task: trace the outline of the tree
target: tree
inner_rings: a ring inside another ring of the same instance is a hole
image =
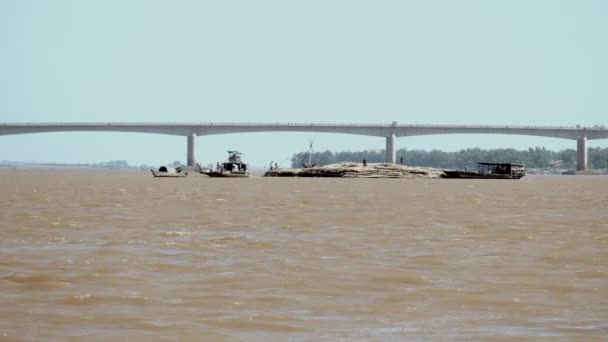
[[[556,164],[565,169],[573,169],[576,165],[577,153],[573,148],[556,152],[548,150],[543,147],[535,147],[527,150],[503,149],[483,150],[479,148],[472,148],[454,152],[446,152],[438,150],[429,151],[400,149],[396,153],[397,158],[403,157],[405,165],[432,167],[446,169],[462,169],[466,167],[473,168],[479,162],[499,162],[522,163],[531,168],[548,168]],[[352,151],[334,152],[328,150],[321,153],[314,153],[312,162],[317,162],[317,165],[325,165],[344,161],[361,162],[364,158],[371,163],[377,163],[384,162],[385,156],[385,150]],[[589,148],[588,153],[589,167],[597,169],[608,168],[608,148]],[[306,152],[302,152],[292,155],[292,167],[301,167],[301,161]]]

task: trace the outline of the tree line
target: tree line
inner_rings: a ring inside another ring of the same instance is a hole
[[[403,157],[403,164],[413,166],[419,166],[446,169],[463,169],[467,167],[475,167],[478,162],[505,162],[525,164],[529,168],[547,168],[576,169],[577,153],[574,149],[555,151],[548,150],[543,147],[530,148],[528,150],[500,149],[483,150],[479,148],[466,149],[455,152],[447,152],[439,150],[432,151],[399,149],[396,153],[397,164]],[[313,153],[310,158],[311,162],[319,166],[347,161],[352,162],[361,162],[364,158],[371,163],[381,163],[385,161],[385,150],[371,150],[354,152],[350,151],[337,152],[327,151]],[[594,169],[608,169],[608,148],[598,148],[588,148],[588,167]],[[293,155],[291,159],[292,167],[298,168],[308,161],[307,152],[300,152]]]

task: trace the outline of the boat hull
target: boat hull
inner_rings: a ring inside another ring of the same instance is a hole
[[[210,177],[219,178],[246,178],[250,177],[249,173],[247,172],[230,172],[228,171],[224,172],[212,171],[209,171],[205,172],[201,172],[201,174],[204,174]]]
[[[185,172],[184,173],[178,172],[164,172],[152,170],[151,171],[154,177],[162,178],[163,177],[170,178],[181,177],[185,177],[189,174]]]
[[[519,179],[524,176],[521,174],[512,175],[508,174],[483,173],[465,171],[445,171],[441,178],[448,178],[471,179]]]

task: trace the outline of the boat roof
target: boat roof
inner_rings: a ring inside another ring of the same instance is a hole
[[[482,163],[478,163],[478,165],[508,165],[520,167],[525,167],[525,164],[509,163],[504,163],[486,162],[480,162]]]

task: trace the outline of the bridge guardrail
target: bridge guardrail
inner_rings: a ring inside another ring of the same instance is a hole
[[[607,127],[598,125],[591,127],[548,126],[530,125],[531,126],[519,125],[462,125],[440,124],[399,124],[389,123],[385,124],[369,123],[282,123],[275,122],[271,123],[252,122],[240,123],[228,122],[224,123],[214,122],[189,123],[167,122],[143,122],[139,123],[133,122],[124,123],[114,122],[106,122],[102,123],[96,122],[49,122],[45,123],[39,122],[31,122],[15,123],[3,122],[2,127],[46,127],[101,126],[125,127],[140,126],[154,126],[158,127],[167,126],[175,127],[194,126],[227,127],[243,126],[252,127],[302,127],[309,126],[313,127],[360,128],[385,128],[406,129],[410,128],[421,129],[427,128],[486,129],[517,129],[540,130],[566,130],[570,131],[577,130],[603,131],[608,130]]]

